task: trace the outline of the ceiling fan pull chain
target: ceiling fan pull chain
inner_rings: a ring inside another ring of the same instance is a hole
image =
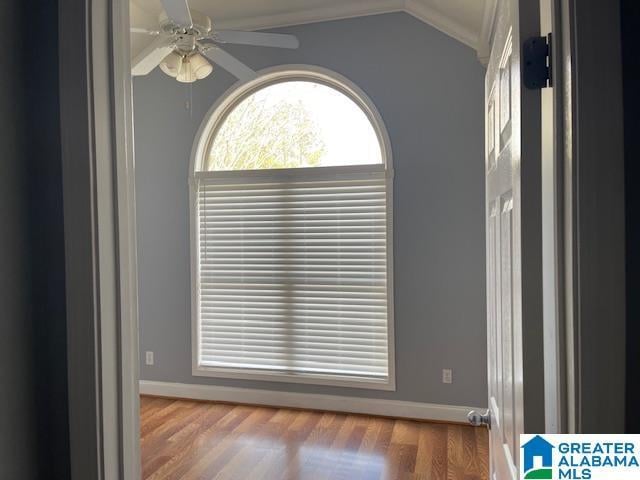
[[[191,83],[186,83],[185,81],[185,103],[184,101],[185,110],[188,112],[189,118],[192,118],[192,87]]]

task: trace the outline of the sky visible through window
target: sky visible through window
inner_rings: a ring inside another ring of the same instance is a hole
[[[219,128],[209,152],[206,170],[244,170],[378,164],[383,162],[377,135],[370,121],[360,107],[346,95],[331,87],[308,81],[287,81],[268,86],[252,94],[236,105]]]

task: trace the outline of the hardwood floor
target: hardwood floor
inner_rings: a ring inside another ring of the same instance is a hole
[[[141,447],[144,479],[306,480],[365,479],[484,480],[488,477],[488,443],[486,430],[468,426],[397,420],[367,416],[212,403],[149,397],[141,397]]]

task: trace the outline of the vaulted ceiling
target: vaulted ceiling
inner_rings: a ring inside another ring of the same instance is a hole
[[[449,35],[459,41],[477,50],[479,58],[484,61],[488,55],[489,42],[496,0],[268,0],[189,0],[190,7],[205,14],[213,19],[216,28],[254,30],[382,13],[404,11]],[[131,0],[131,22],[134,26],[152,28],[157,27],[157,18],[162,9],[160,0]],[[132,53],[142,48],[147,40],[141,35],[132,34]]]

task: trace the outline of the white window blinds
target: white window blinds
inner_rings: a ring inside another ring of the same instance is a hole
[[[198,367],[277,373],[305,376],[323,375],[387,382],[389,375],[389,354],[387,237],[389,230],[387,198],[389,180],[382,165],[363,168],[339,167],[256,172],[215,172],[196,175],[198,264],[197,292],[198,308]]]

